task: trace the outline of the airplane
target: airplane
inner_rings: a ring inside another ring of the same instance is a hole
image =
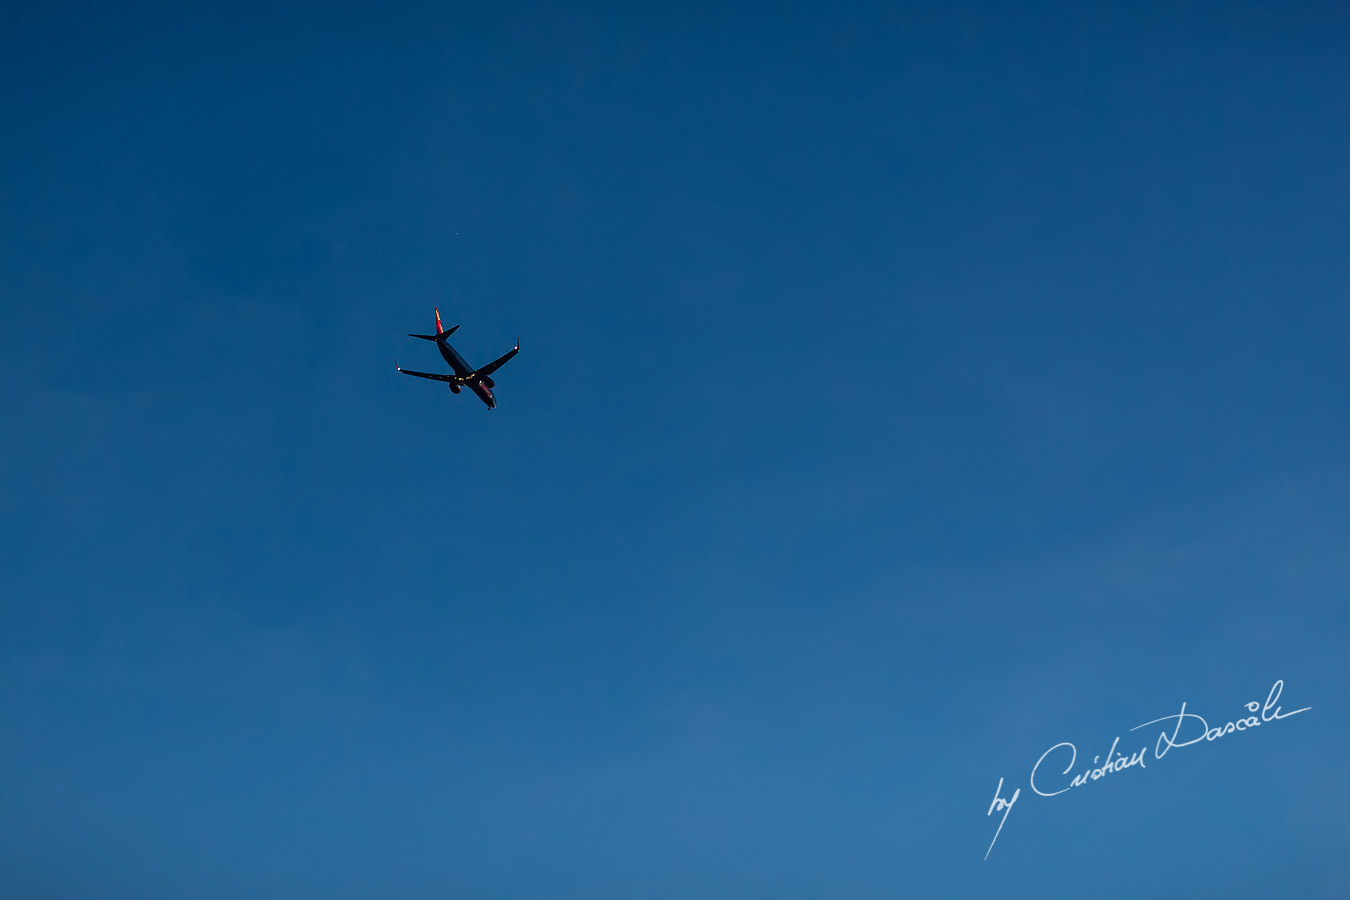
[[[491,375],[519,352],[519,340],[514,348],[499,358],[477,369],[473,369],[446,340],[460,325],[455,325],[448,329],[442,327],[438,307],[435,314],[437,332],[433,335],[413,334],[409,336],[435,342],[442,356],[453,370],[454,375],[433,374],[402,369],[396,364],[396,369],[403,374],[447,383],[453,393],[458,394],[465,385],[490,409],[496,408],[496,401],[491,389],[496,386]]]

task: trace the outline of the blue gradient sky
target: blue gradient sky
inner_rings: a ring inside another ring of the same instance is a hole
[[[0,892],[9,897],[614,897],[1346,896],[1344,855],[1350,570],[1350,252],[1350,18],[1340,4],[960,4],[785,7],[530,5],[498,9],[389,3],[360,10],[225,5],[29,8],[0,38],[0,728]],[[1030,767],[1060,740],[1097,755],[1134,725],[1188,708],[1223,723],[1282,678],[1295,719],[1194,747],[1057,798],[1030,795]],[[440,367],[431,347],[403,335],[430,330],[436,304],[471,363],[523,346],[497,377],[499,410],[393,371]],[[998,817],[985,816],[999,778],[1024,792],[985,863]]]

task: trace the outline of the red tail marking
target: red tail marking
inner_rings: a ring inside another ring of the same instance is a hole
[[[444,330],[442,326],[438,308],[435,308],[436,328],[436,333],[439,334]]]

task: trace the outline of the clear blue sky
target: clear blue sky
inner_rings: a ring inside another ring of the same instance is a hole
[[[1341,3],[1201,4],[539,5],[372,4],[363,9],[184,4],[11,10],[0,41],[0,890],[5,897],[883,898],[941,896],[1345,896],[1350,617],[1350,302],[1350,19]],[[1194,747],[1053,799],[1033,796],[1026,782],[1037,757],[1063,740],[1090,758],[1137,724],[1188,708],[1222,724],[1281,678],[1294,719]],[[497,377],[498,410],[393,370],[442,366],[424,341],[436,304],[471,363],[523,346]],[[1023,792],[986,863],[997,818],[985,815],[1000,776]]]

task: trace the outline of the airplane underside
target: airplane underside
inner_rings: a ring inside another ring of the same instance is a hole
[[[438,374],[406,370],[396,365],[397,370],[404,374],[445,383],[453,393],[459,394],[466,385],[490,410],[497,406],[491,389],[496,386],[490,375],[518,353],[519,344],[498,359],[478,369],[473,369],[445,339],[460,326],[456,325],[448,329],[443,328],[438,310],[436,310],[436,333],[432,335],[411,334],[410,336],[435,342],[440,353],[455,374]]]

